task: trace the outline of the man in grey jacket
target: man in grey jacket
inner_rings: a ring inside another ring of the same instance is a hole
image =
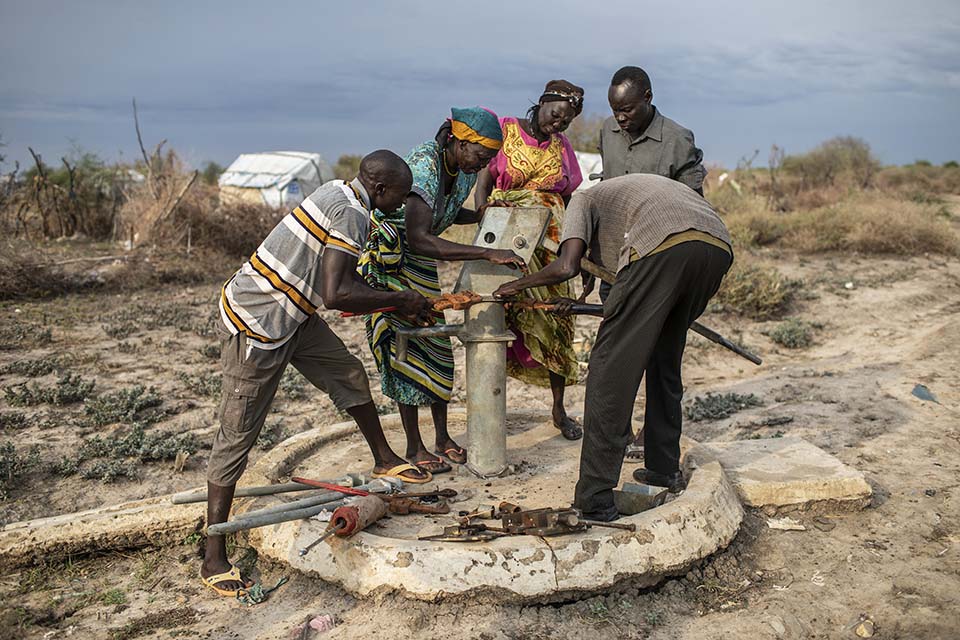
[[[608,93],[608,100],[614,115],[604,122],[600,138],[600,148],[603,164],[603,178],[607,179],[634,173],[652,173],[678,181],[703,195],[702,185],[707,172],[702,164],[703,152],[696,147],[693,133],[660,113],[652,103],[652,87],[648,74],[640,67],[626,66],[614,73]]]

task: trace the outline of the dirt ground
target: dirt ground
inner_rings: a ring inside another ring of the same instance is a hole
[[[872,505],[862,512],[831,514],[826,526],[809,513],[792,514],[807,526],[805,531],[769,530],[764,513],[749,512],[739,536],[728,549],[653,589],[639,590],[628,584],[609,594],[548,606],[492,605],[474,601],[412,603],[390,593],[359,601],[335,587],[261,563],[240,542],[233,554],[268,586],[287,574],[291,579],[264,604],[250,609],[203,591],[197,579],[199,535],[175,547],[122,552],[35,568],[0,577],[0,638],[284,638],[309,615],[332,614],[340,623],[326,638],[413,637],[504,638],[852,638],[861,613],[873,619],[876,638],[956,638],[960,627],[960,307],[960,262],[933,255],[906,259],[769,254],[762,257],[804,284],[792,315],[819,324],[813,345],[798,350],[778,346],[766,334],[777,322],[754,322],[712,309],[702,321],[763,355],[765,364],[758,368],[693,335],[685,359],[686,402],[710,392],[754,393],[763,403],[720,420],[685,423],[685,433],[700,441],[800,435],[865,473],[876,493]],[[162,403],[100,426],[82,403],[15,407],[9,395],[0,400],[4,439],[14,442],[19,452],[38,444],[41,464],[0,505],[0,523],[68,512],[200,486],[215,422],[217,365],[213,327],[218,282],[169,286],[130,295],[95,293],[0,305],[2,388],[23,383],[56,386],[57,371],[33,378],[9,370],[9,364],[55,357],[59,368],[96,382],[93,393],[100,395],[138,385],[154,388]],[[129,434],[135,422],[156,411],[145,432],[195,436],[198,447],[178,472],[172,459],[131,464],[130,459],[85,458],[74,475],[49,470],[52,464],[75,455],[84,441],[105,434]],[[291,374],[283,386],[262,445],[267,448],[285,435],[341,420],[327,398]],[[322,312],[353,350],[366,362],[381,412],[394,411],[377,390],[379,382],[363,336],[362,321]],[[507,393],[512,408],[549,409],[549,391],[511,382]],[[588,351],[596,320],[578,321],[579,347]],[[132,465],[132,476],[105,483],[111,463]],[[583,384],[568,390],[567,406],[582,410]],[[911,394],[917,384],[925,385],[937,400],[923,400]],[[402,452],[402,433],[390,430],[388,437]],[[462,349],[458,349],[458,388],[462,388]],[[223,265],[224,277],[236,265]]]

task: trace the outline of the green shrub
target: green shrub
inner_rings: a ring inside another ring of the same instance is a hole
[[[261,430],[256,443],[259,448],[265,450],[269,450],[288,436],[288,431],[284,428],[282,420],[278,420],[275,422],[264,426]]]
[[[96,436],[85,441],[79,449],[79,459],[86,460],[97,458],[133,458],[142,462],[170,460],[175,459],[178,452],[183,451],[193,455],[199,448],[199,443],[195,435],[189,433],[177,435],[161,432],[147,434],[144,425],[138,423],[127,435],[106,437]]]
[[[155,422],[163,413],[154,411],[146,415],[140,415],[144,410],[156,407],[162,404],[162,398],[156,393],[154,387],[147,390],[141,385],[134,386],[91,399],[86,403],[85,412],[91,419],[95,426],[103,426],[119,422],[133,423],[140,416],[141,422]]]
[[[19,349],[30,347],[46,346],[52,342],[52,333],[50,328],[35,324],[16,322],[4,323],[0,328],[0,349]]]
[[[721,394],[707,393],[706,396],[696,397],[692,403],[686,407],[684,413],[689,420],[695,421],[724,419],[735,413],[745,409],[762,405],[760,398],[753,394],[743,394],[731,393]]]
[[[84,470],[80,475],[85,479],[98,479],[107,484],[112,483],[120,478],[137,479],[136,468],[132,465],[120,460],[101,460]]]
[[[872,152],[868,143],[861,139],[849,136],[841,136],[825,141],[808,153],[784,157],[782,167],[785,172],[798,175],[801,181],[799,189],[808,190],[819,189],[831,187],[840,182],[848,183],[858,188],[864,188],[870,185],[873,178],[882,167]]]
[[[50,471],[62,476],[69,476],[79,473],[83,477],[89,479],[99,479],[107,484],[122,478],[136,478],[141,463],[174,460],[181,451],[193,455],[200,447],[199,442],[194,434],[172,434],[164,432],[146,433],[144,424],[137,424],[127,435],[97,436],[85,440],[74,457],[65,456],[50,466]]]
[[[27,450],[26,454],[19,453],[11,441],[0,443],[0,500],[6,500],[11,490],[18,485],[20,478],[36,469],[40,461],[39,447],[35,445]]]
[[[288,367],[284,372],[281,378],[279,385],[280,390],[288,398],[295,401],[302,400],[308,397],[307,388],[308,383],[299,371],[292,367]]]
[[[220,373],[196,374],[190,374],[183,372],[179,372],[178,377],[185,386],[188,391],[199,397],[219,398],[222,390],[222,378]]]
[[[211,359],[215,360],[219,360],[221,353],[220,345],[217,343],[211,343],[205,345],[199,349],[199,353],[205,357]]]
[[[55,386],[51,387],[42,387],[36,384],[25,383],[4,388],[5,399],[11,406],[31,406],[46,403],[61,406],[82,401],[91,395],[96,382],[83,380],[79,374],[72,374],[66,373],[59,378]]]
[[[0,413],[0,430],[15,429],[24,428],[27,424],[27,416],[22,412],[14,411]]]
[[[4,366],[0,369],[0,373],[22,375],[28,377],[39,377],[53,372],[61,368],[61,360],[56,356],[45,356],[37,359],[21,360],[10,363]]]
[[[814,331],[819,326],[796,318],[791,318],[778,325],[768,332],[769,337],[776,343],[789,348],[804,348],[809,346],[813,343]]]

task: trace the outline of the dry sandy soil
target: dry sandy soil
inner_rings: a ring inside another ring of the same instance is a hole
[[[310,614],[331,613],[340,622],[327,638],[416,637],[481,638],[854,638],[852,627],[863,613],[873,618],[877,638],[956,638],[960,627],[960,381],[960,262],[933,256],[904,259],[769,254],[763,257],[805,284],[792,315],[821,324],[813,345],[802,350],[781,348],[764,335],[776,322],[753,322],[714,310],[702,320],[765,356],[759,368],[693,336],[684,364],[687,401],[710,392],[754,393],[763,404],[718,421],[686,422],[685,433],[700,441],[788,435],[803,437],[864,472],[876,491],[872,505],[862,512],[831,514],[832,527],[817,527],[812,513],[793,514],[806,525],[806,531],[771,531],[762,512],[749,513],[732,547],[654,589],[639,590],[627,584],[615,592],[578,601],[542,606],[496,605],[467,601],[435,604],[407,601],[391,594],[360,601],[335,588],[296,574],[263,605],[249,609],[203,590],[197,581],[198,535],[175,547],[117,553],[27,570],[0,578],[0,638],[283,638]],[[129,296],[100,293],[0,305],[6,343],[0,353],[0,365],[57,355],[68,371],[96,380],[95,392],[103,393],[140,384],[157,389],[165,415],[146,432],[194,433],[202,445],[178,473],[170,460],[139,465],[136,479],[122,478],[110,483],[41,471],[29,475],[0,506],[0,523],[58,514],[201,486],[217,401],[198,384],[218,372],[211,327],[218,284],[170,286]],[[17,408],[0,399],[0,415],[24,412],[26,423],[7,427],[2,436],[22,449],[38,443],[45,464],[73,454],[85,437],[130,431],[129,424],[92,427],[81,404]],[[326,397],[291,376],[267,425],[288,434],[341,420]],[[374,388],[379,386],[359,321],[323,314],[368,366]],[[550,392],[510,382],[509,397],[513,407],[548,409]],[[269,585],[286,573],[284,567],[260,565],[240,540],[233,554]],[[568,407],[582,408],[583,384],[568,390]],[[918,382],[931,389],[937,401],[924,401],[910,394]],[[597,322],[581,319],[577,335],[588,342]],[[0,375],[0,387],[27,381],[18,373]],[[387,436],[402,450],[402,433],[392,430]],[[30,380],[53,386],[57,373]],[[383,413],[394,410],[377,392]]]

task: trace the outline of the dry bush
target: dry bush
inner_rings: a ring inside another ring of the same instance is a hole
[[[900,167],[887,167],[878,174],[875,182],[877,187],[882,190],[896,192],[915,199],[924,199],[924,195],[935,194],[960,194],[960,168],[952,166],[936,167],[919,165],[914,165]]]
[[[606,116],[594,113],[592,114],[582,114],[574,119],[571,123],[569,127],[564,133],[568,138],[576,151],[591,153],[598,153],[598,149],[600,136],[600,131]]]
[[[175,151],[161,152],[162,143],[146,160],[146,179],[130,188],[127,199],[120,211],[118,226],[121,230],[120,238],[128,239],[132,245],[159,244],[176,240],[187,230],[183,220],[181,205],[199,175],[197,171],[189,172]]]
[[[841,136],[825,141],[809,152],[803,154],[784,157],[782,167],[785,172],[800,177],[799,191],[813,190],[843,184],[851,185],[862,189],[868,187],[881,166],[864,140],[849,136]]]
[[[194,245],[215,249],[230,257],[249,256],[284,216],[286,211],[272,208],[265,205],[237,202],[214,209],[195,209],[191,210],[192,240]]]
[[[89,279],[85,280],[69,273],[40,251],[30,246],[15,247],[11,245],[0,247],[0,300],[53,297],[71,291],[81,290],[93,286]]]
[[[792,213],[787,220],[787,229],[782,238],[782,245],[804,252],[853,251],[864,253],[911,255],[929,253],[956,255],[960,249],[960,241],[938,205],[909,201],[878,193],[870,193],[852,199],[839,206],[824,207],[805,212]]]
[[[238,266],[234,256],[229,256],[218,250],[195,246],[188,256],[184,250],[172,251],[168,247],[138,248],[103,262],[95,255],[65,260],[58,259],[64,255],[55,247],[32,246],[16,247],[9,246],[0,247],[0,301],[7,300],[46,298],[73,293],[92,291],[126,292],[173,283],[188,285],[223,280]]]
[[[360,162],[362,159],[362,155],[345,154],[340,156],[333,168],[334,173],[336,178],[343,180],[351,180],[358,176]]]
[[[109,165],[94,154],[76,151],[69,157],[61,157],[61,166],[55,167],[47,165],[40,156],[30,149],[35,164],[18,176],[16,172],[3,176],[3,184],[0,188],[0,229],[5,235],[37,239],[82,236],[97,240],[111,238],[114,232],[117,213],[124,198],[124,189],[130,178],[127,167],[119,164]]]
[[[712,188],[705,196],[720,214],[728,228],[735,247],[763,246],[776,242],[783,234],[781,221],[782,215],[769,210],[767,198],[751,191],[739,191],[728,185]]]
[[[716,299],[725,309],[758,320],[765,320],[782,316],[789,308],[800,283],[787,278],[774,268],[759,265],[746,254],[738,254],[733,265],[724,279]]]

